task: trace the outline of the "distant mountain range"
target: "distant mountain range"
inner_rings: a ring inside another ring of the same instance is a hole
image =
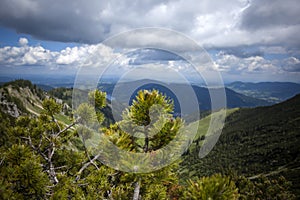
[[[120,84],[110,83],[103,83],[99,84],[99,89],[106,92],[109,102],[113,102],[115,106],[115,109],[121,113],[133,100],[139,90],[144,89],[151,90],[156,89],[167,96],[174,101],[174,114],[177,115],[183,111],[182,106],[179,101],[178,97],[183,97],[187,102],[192,98],[187,93],[187,91],[192,88],[199,104],[198,105],[198,109],[202,112],[211,111],[211,100],[209,90],[205,87],[194,85],[189,85],[181,83],[170,83],[166,84],[153,80],[140,80],[138,81],[124,82]],[[227,84],[225,89],[226,97],[226,108],[233,108],[254,107],[271,105],[283,101],[300,93],[300,84],[295,83],[273,82],[252,83],[235,82]],[[195,104],[189,104],[185,102],[184,113],[186,115],[193,115],[195,112]],[[38,88],[40,88],[48,92],[58,87],[50,84],[36,84]],[[62,83],[62,87],[68,87],[72,91],[69,81],[66,86]],[[71,105],[71,92],[68,98],[68,104]],[[177,93],[176,94],[168,88],[176,88]],[[114,92],[119,89],[120,92],[116,95]],[[217,88],[213,88],[210,90],[218,90]],[[222,108],[220,107],[222,106],[214,108],[217,109]]]
[[[242,107],[251,107],[259,105],[268,105],[268,103],[272,104],[281,102],[290,98],[300,93],[300,84],[296,83],[288,82],[262,82],[258,83],[244,82],[236,81],[238,82],[234,82],[226,84],[225,87],[243,95],[257,99],[263,100],[268,102],[264,104],[262,100],[258,105],[257,103],[245,102],[242,103]],[[74,79],[75,75],[65,76],[59,76],[55,77],[51,76],[42,77],[37,75],[21,75],[26,79],[30,80],[40,88],[46,91],[48,91],[54,88],[63,87],[71,88],[74,84]],[[118,81],[112,78],[110,79],[105,79],[105,82],[102,82],[101,85],[109,94],[113,90],[114,86]],[[21,76],[8,77],[4,76],[0,76],[0,85],[13,80],[20,79]],[[234,107],[233,102],[229,101],[228,107]],[[226,93],[233,93],[229,89]],[[126,82],[131,84],[136,81],[131,82]],[[141,83],[145,82],[142,79]],[[248,106],[248,103],[253,104]],[[203,108],[205,111],[208,108]],[[241,104],[237,104],[238,107]]]
[[[259,99],[262,99],[272,103],[278,103],[288,99],[300,93],[300,84],[288,82],[263,82],[257,83],[237,82],[232,82],[234,83],[227,84],[226,87],[231,89],[239,93]]]
[[[187,99],[192,98],[188,96],[187,92],[192,88],[194,92],[199,103],[199,107],[200,111],[206,111],[211,110],[211,100],[209,90],[207,88],[194,85],[191,86],[186,84],[174,83],[164,84],[158,81],[152,80],[138,80],[140,81],[126,82],[117,85],[111,84],[100,84],[99,88],[104,91],[107,92],[108,96],[112,96],[115,98],[112,100],[116,101],[120,104],[128,106],[136,95],[138,91],[143,89],[150,90],[156,89],[167,96],[174,101],[175,109],[175,113],[180,113],[181,109],[178,97],[183,97]],[[246,107],[253,107],[270,105],[271,103],[262,99],[258,99],[241,94],[234,91],[228,88],[225,88],[226,98],[227,104],[227,108]],[[190,114],[195,112],[195,107],[192,105],[185,108],[186,114]],[[177,94],[176,94],[168,88],[176,88]],[[131,90],[131,94],[130,98],[128,98],[128,94]],[[210,90],[220,90],[217,88],[213,88]],[[112,94],[117,91],[118,94]],[[215,109],[219,109],[222,107],[218,107]]]

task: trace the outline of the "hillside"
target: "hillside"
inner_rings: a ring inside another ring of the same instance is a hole
[[[36,85],[32,84],[30,81],[21,79],[13,81],[3,84],[0,88],[0,106],[1,112],[11,117],[16,118],[22,115],[30,115],[37,116],[43,111],[42,104],[43,99],[50,96],[46,93],[40,88]],[[70,112],[70,106],[68,106],[60,99],[56,98],[56,101],[61,104],[64,104],[63,109],[60,114],[56,116],[58,120],[66,124],[70,123],[69,117],[64,114]]]
[[[278,103],[286,100],[294,96],[295,95],[300,93],[300,84],[287,82],[268,82],[252,83],[238,82],[235,82],[228,84],[225,86],[239,93],[256,98],[265,100],[272,103]]]
[[[44,95],[43,91],[29,81],[23,80],[18,80],[10,82],[9,82],[2,85],[0,89],[1,99],[0,103],[1,105],[1,110],[6,113],[14,117],[17,117],[23,114],[30,113],[37,114],[37,109],[38,111],[41,107],[41,102],[44,97]]]
[[[217,172],[226,173],[233,171],[239,174],[245,175],[251,179],[255,179],[262,175],[270,176],[270,177],[282,175],[292,182],[292,186],[295,193],[300,197],[300,151],[299,147],[300,143],[300,95],[298,95],[282,103],[267,107],[260,107],[248,109],[239,109],[232,113],[227,117],[225,126],[218,142],[211,152],[204,158],[200,160],[198,156],[200,147],[205,137],[203,137],[204,133],[200,132],[194,141],[188,153],[184,157],[184,161],[182,165],[182,177],[189,177],[209,175]]]
[[[110,146],[105,146],[112,144],[121,149],[131,152],[141,152],[145,155],[155,156],[164,146],[174,139],[181,124],[181,120],[170,114],[164,127],[153,137],[143,139],[129,136],[126,131],[119,129],[118,123],[103,128],[104,133],[109,140],[95,140],[94,133],[77,122],[69,123],[57,123],[68,119],[61,109],[61,103],[70,102],[73,90],[69,88],[57,88],[46,93],[28,81],[18,80],[1,86],[0,139],[0,199],[58,199],[131,199],[136,190],[140,190],[142,199],[281,199],[294,199],[294,193],[299,194],[299,183],[297,179],[299,172],[299,152],[298,148],[299,130],[299,109],[300,95],[284,103],[268,107],[248,108],[236,108],[227,110],[228,117],[223,133],[217,145],[210,154],[203,159],[199,159],[198,155],[199,149],[208,136],[204,134],[208,126],[210,116],[208,112],[202,120],[191,123],[184,127],[187,134],[192,127],[200,124],[196,138],[188,150],[182,156],[182,163],[175,162],[159,170],[148,173],[129,173],[107,167],[98,157],[102,156],[109,159],[115,156],[118,166],[125,166],[135,170],[137,163],[142,163],[138,166],[149,165],[142,159],[135,160],[130,157],[123,157],[110,150]],[[101,98],[96,96],[98,108],[94,107],[91,102],[81,104],[76,111],[80,117],[76,120],[104,120],[112,119],[109,100],[100,91]],[[137,117],[144,116],[144,112],[150,104],[153,104],[153,98],[160,99],[163,105],[172,107],[163,95],[156,92],[142,91],[137,101],[130,108],[128,116],[138,113]],[[90,141],[99,141],[98,145],[105,150],[95,154],[94,149],[87,148]],[[293,191],[290,190],[288,182],[277,175],[283,175],[289,180],[293,182]],[[9,106],[18,111],[18,116],[6,111]],[[89,95],[86,90],[77,90],[76,95]],[[97,113],[102,112],[99,119],[92,114],[95,109]],[[163,156],[161,161],[172,156],[170,153]],[[122,122],[125,127],[128,119],[126,115]],[[222,110],[211,115],[218,115]],[[114,122],[106,121],[107,125]],[[109,102],[106,107],[103,102]],[[149,163],[157,165],[156,161]],[[230,172],[235,171],[238,176]],[[28,115],[23,118],[19,115]],[[145,123],[145,119],[139,121]],[[268,176],[263,178],[259,175]]]

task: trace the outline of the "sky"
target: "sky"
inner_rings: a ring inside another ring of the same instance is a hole
[[[184,35],[192,40],[205,49],[212,60],[214,70],[219,72],[225,82],[240,81],[254,82],[271,81],[277,81],[300,82],[300,4],[298,0],[203,0],[199,1],[195,0],[112,0],[108,1],[98,0],[83,1],[79,0],[0,0],[0,76],[45,75],[52,76],[76,74],[81,67],[93,67],[100,63],[108,62],[117,57],[120,61],[114,61],[114,66],[109,70],[109,75],[120,74],[120,68],[129,70],[139,66],[134,75],[140,75],[143,66],[149,76],[161,76],[166,69],[180,73],[192,74],[188,69],[187,63],[179,56],[163,50],[147,49],[140,49],[149,41],[156,41],[163,47],[169,47],[173,50],[179,48],[181,41],[170,35],[168,40],[149,34],[136,34],[134,39],[126,38],[117,41],[117,45],[109,45],[104,42],[113,36],[132,30],[152,27],[170,30]],[[135,50],[125,55],[123,50],[132,48]],[[150,67],[155,67],[156,71],[151,74]]]

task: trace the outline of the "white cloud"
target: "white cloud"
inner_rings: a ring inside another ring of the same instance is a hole
[[[114,49],[103,44],[85,45],[72,47],[68,47],[60,51],[51,51],[41,46],[32,46],[28,45],[28,40],[24,37],[25,42],[23,46],[16,47],[12,46],[8,46],[0,48],[0,66],[17,66],[26,68],[26,66],[41,66],[45,71],[58,70],[72,70],[74,72],[81,67],[84,67],[86,73],[92,73],[100,68],[103,70],[110,67],[105,73],[110,75],[123,74],[133,69],[135,70],[135,76],[138,77],[139,73],[148,76],[154,75],[161,77],[168,75],[172,72],[173,74],[181,73],[191,76],[196,73],[191,68],[188,63],[167,52],[150,50],[139,50],[135,49],[136,54],[121,54],[122,50],[126,51],[129,49]],[[268,78],[270,79],[275,77],[279,78],[284,76],[285,80],[290,74],[293,74],[293,80],[298,80],[297,75],[300,71],[300,61],[298,57],[290,57],[280,60],[281,59],[268,60],[258,53],[246,52],[242,52],[239,54],[234,54],[239,49],[230,49],[233,51],[220,51],[214,57],[214,66],[211,65],[211,61],[205,52],[200,53],[198,52],[192,52],[189,59],[193,64],[201,63],[195,66],[200,73],[211,72],[212,67],[228,77],[242,78],[240,77],[255,77],[251,79],[259,77]],[[275,46],[273,47],[265,47],[264,52],[282,53],[286,50]]]
[[[25,38],[21,38],[19,42],[20,43],[24,44],[19,47],[9,46],[0,48],[0,65],[5,66],[24,66],[29,65],[44,66],[49,68],[47,69],[57,69],[60,65],[73,67],[74,68],[82,67],[83,66],[96,67],[102,64],[108,63],[110,60],[119,56],[119,54],[114,52],[113,49],[102,44],[92,45],[86,45],[71,47],[73,48],[68,47],[58,52],[56,51],[51,51],[41,46],[28,46],[28,40]]]
[[[26,41],[28,42],[27,39],[23,38],[24,45],[20,47],[14,47],[8,46],[1,48],[0,49],[0,64],[3,66],[8,66],[35,65],[46,65],[50,64],[53,59],[57,54],[57,52],[52,52],[43,48],[44,47],[38,46],[29,46],[25,45]]]
[[[236,74],[258,73],[277,73],[281,70],[280,69],[276,64],[274,61],[268,60],[260,56],[253,56],[245,58],[238,57],[234,55],[228,54],[223,53],[225,52],[221,52],[217,54],[217,57],[215,61],[215,65],[217,70],[229,73]]]
[[[28,42],[27,38],[20,38],[19,41],[19,45],[21,46],[25,46],[29,43]]]

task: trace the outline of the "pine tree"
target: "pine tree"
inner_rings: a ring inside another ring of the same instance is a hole
[[[5,158],[1,164],[0,169],[1,178],[0,179],[0,189],[1,187],[0,198],[3,199],[45,199],[47,191],[47,187],[50,182],[48,178],[40,165],[40,161],[38,156],[34,155],[32,151],[27,147],[23,145],[18,145],[16,144],[9,148],[5,154]]]
[[[103,130],[105,135],[111,142],[119,148],[130,152],[141,153],[145,153],[145,156],[153,155],[154,157],[158,150],[167,145],[176,135],[179,129],[183,124],[179,118],[175,119],[172,114],[173,110],[173,102],[165,96],[156,90],[151,91],[143,90],[138,92],[136,99],[134,99],[132,104],[123,114],[123,120]],[[168,191],[173,185],[178,184],[178,178],[176,172],[178,165],[178,161],[169,166],[154,172],[142,174],[121,173],[120,180],[125,178],[126,182],[119,182],[124,184],[132,181],[132,186],[128,188],[133,199],[140,199],[141,195],[145,199],[152,199],[159,198],[163,199],[167,198]],[[125,159],[117,159],[119,165],[125,165],[132,169],[133,168],[132,163],[135,163],[130,156]],[[140,166],[150,164],[142,161]],[[118,156],[116,152],[116,157]]]

